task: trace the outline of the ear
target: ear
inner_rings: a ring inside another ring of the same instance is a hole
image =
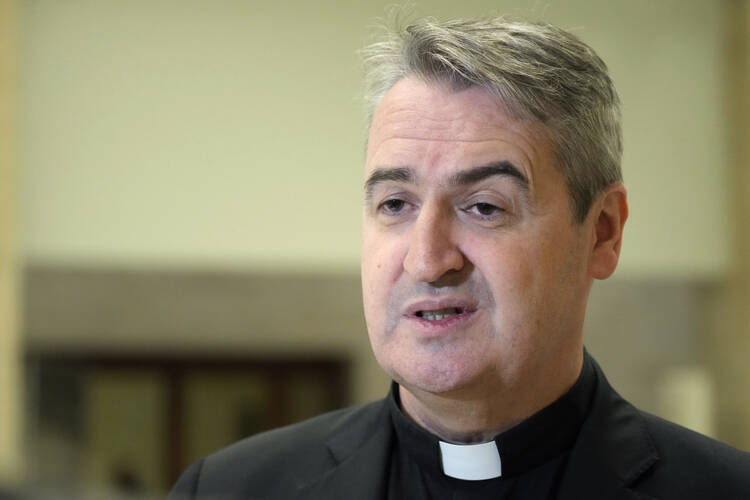
[[[593,218],[593,225],[592,230],[593,234],[591,251],[589,263],[589,272],[592,278],[599,279],[607,279],[615,270],[619,259],[624,225],[628,216],[627,193],[624,185],[620,182],[616,182],[607,187],[600,195],[592,207],[592,211],[588,216]]]

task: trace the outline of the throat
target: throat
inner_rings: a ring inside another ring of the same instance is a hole
[[[491,441],[496,435],[518,423],[521,419],[515,419],[498,426],[491,418],[492,413],[488,408],[472,407],[465,402],[456,403],[434,394],[420,395],[432,401],[427,405],[402,386],[398,386],[402,412],[417,425],[433,434],[445,442],[460,445],[471,445]]]

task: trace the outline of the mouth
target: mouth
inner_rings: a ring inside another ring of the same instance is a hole
[[[424,320],[433,322],[436,321],[440,321],[447,318],[463,314],[465,309],[461,307],[450,307],[446,308],[431,310],[417,310],[414,315]]]
[[[404,310],[404,316],[414,328],[428,336],[443,335],[460,330],[468,325],[476,315],[478,305],[475,301],[467,299],[445,297],[441,299],[431,299],[419,301],[412,304]]]

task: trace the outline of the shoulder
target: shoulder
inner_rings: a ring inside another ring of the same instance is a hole
[[[703,498],[746,499],[750,490],[750,454],[638,409],[619,395],[609,384],[601,369],[591,357],[590,359],[597,375],[597,382],[592,409],[583,426],[575,449],[577,457],[571,484],[578,485],[587,481],[604,489],[619,485],[631,489],[642,498],[675,499],[683,500]]]
[[[657,451],[659,457],[652,469],[643,478],[642,483],[646,490],[669,488],[675,498],[744,498],[750,491],[750,454],[651,414],[640,411],[643,421]]]
[[[333,411],[299,423],[260,433],[237,442],[195,462],[183,473],[170,494],[170,498],[246,497],[251,498],[273,495],[280,497],[287,488],[290,492],[310,478],[322,474],[334,464],[334,458],[327,442],[334,440],[344,431],[354,438],[359,434],[364,438],[367,431],[379,418],[385,405],[382,400],[364,405]]]
[[[324,444],[344,430],[351,430],[356,427],[365,424],[376,416],[383,402],[379,401],[364,405],[342,409],[323,414],[298,423],[253,435],[229,446],[207,457],[205,464],[221,468],[226,465],[235,464],[263,454],[265,463],[275,460],[286,460],[290,456],[297,460],[309,453],[315,453],[326,448]]]

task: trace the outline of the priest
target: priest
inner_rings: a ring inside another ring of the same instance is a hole
[[[628,208],[620,167],[622,151],[619,99],[604,63],[590,47],[568,32],[547,24],[496,19],[446,22],[425,20],[397,29],[363,51],[367,66],[368,138],[365,168],[362,259],[362,284],[366,324],[376,360],[393,381],[387,398],[368,405],[342,410],[247,439],[194,463],[177,482],[171,498],[386,499],[750,499],[750,455],[635,409],[610,387],[602,371],[583,347],[583,321],[591,283],[611,276],[617,265]]]

